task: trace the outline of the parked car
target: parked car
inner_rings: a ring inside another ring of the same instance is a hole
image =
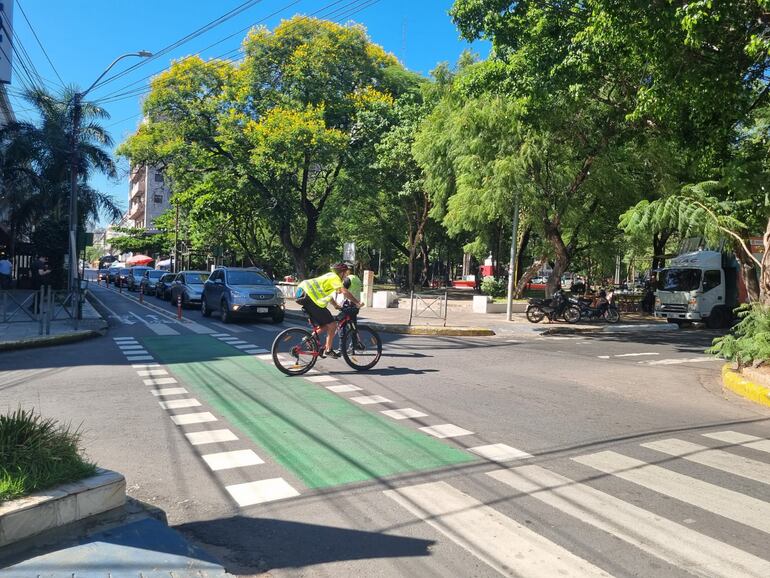
[[[135,266],[130,268],[130,273],[127,279],[127,287],[129,291],[138,291],[140,284],[145,272],[153,270],[151,269],[153,268],[145,266]]]
[[[256,268],[223,268],[215,269],[204,285],[201,302],[201,312],[206,318],[214,311],[218,311],[222,322],[228,323],[235,317],[270,317],[274,323],[283,322],[285,306],[282,293],[262,271]]]
[[[115,286],[122,287],[126,287],[128,282],[128,278],[130,274],[130,268],[125,267],[121,267],[114,276],[114,282]]]
[[[108,273],[107,280],[108,283],[115,283],[118,274],[121,268],[125,266],[124,264],[119,262],[115,262],[107,269]]]
[[[176,277],[171,285],[170,293],[172,305],[176,305],[180,296],[182,300],[182,306],[185,307],[195,304],[200,304],[203,287],[205,282],[209,278],[209,273],[205,271],[182,271]]]
[[[160,277],[156,283],[156,287],[155,294],[157,298],[165,300],[170,300],[170,295],[171,285],[176,277],[176,273],[165,273]]]
[[[158,281],[166,272],[161,270],[150,269],[144,272],[143,276],[140,282],[140,289],[144,295],[156,294],[156,285]]]

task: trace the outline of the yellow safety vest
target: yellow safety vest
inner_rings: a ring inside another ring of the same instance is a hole
[[[337,290],[343,287],[342,281],[336,273],[331,272],[316,278],[303,281],[299,284],[299,288],[303,290],[311,299],[314,303],[320,307],[325,308],[331,300]]]

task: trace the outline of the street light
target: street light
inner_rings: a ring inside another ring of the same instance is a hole
[[[71,305],[77,313],[75,317],[79,317],[79,283],[77,261],[77,225],[78,217],[77,213],[78,195],[78,174],[77,170],[79,159],[78,142],[82,101],[85,97],[112,68],[119,61],[128,57],[136,57],[147,58],[152,56],[152,52],[142,51],[127,53],[116,58],[85,91],[77,92],[73,95],[73,104],[71,138],[71,161],[70,172],[71,190],[69,210],[69,290],[73,300]]]

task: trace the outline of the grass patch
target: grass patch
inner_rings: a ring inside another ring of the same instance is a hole
[[[20,408],[9,414],[0,416],[0,502],[21,497],[30,493],[60,484],[76,481],[95,474],[96,466],[83,458],[80,453],[81,434],[79,430],[60,424],[54,419],[44,418],[33,410],[25,410]]]

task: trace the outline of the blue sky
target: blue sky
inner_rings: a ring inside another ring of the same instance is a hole
[[[15,32],[38,72],[52,89],[60,86],[60,82],[39,46],[22,14],[23,9],[63,82],[87,88],[118,54],[143,49],[156,52],[242,4],[245,0],[72,0],[67,2],[47,0],[16,0],[14,15]],[[398,57],[409,69],[426,74],[441,61],[455,62],[462,51],[470,47],[459,36],[447,13],[452,4],[450,0],[276,0],[262,0],[237,16],[154,61],[145,63],[134,71],[92,92],[89,100],[105,99],[111,93],[120,93],[147,85],[146,76],[164,70],[173,59],[197,53],[206,47],[257,22],[272,28],[281,20],[298,13],[310,14],[320,10],[318,16],[336,20],[350,20],[364,24],[373,40]],[[103,103],[113,118],[106,122],[117,145],[135,129],[140,117],[140,96],[128,95],[123,99]],[[94,186],[113,195],[125,208],[128,188],[124,165],[121,179],[115,182],[99,177],[94,179]],[[240,33],[201,53],[203,57],[218,57],[238,47],[245,33]],[[29,118],[28,106],[13,95],[22,85],[21,78],[15,74],[11,87],[13,105],[20,120]],[[112,70],[114,74],[136,63],[139,59],[127,59]],[[478,43],[471,48],[485,56],[488,51],[487,45]]]

